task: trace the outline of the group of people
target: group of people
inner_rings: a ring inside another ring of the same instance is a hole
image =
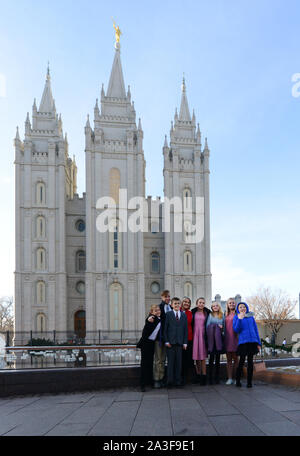
[[[232,297],[227,300],[225,315],[218,301],[213,302],[210,309],[206,308],[204,297],[197,298],[195,307],[191,310],[191,301],[187,296],[181,300],[175,296],[171,299],[169,290],[164,290],[161,295],[161,305],[152,305],[149,314],[146,319],[141,338],[137,346],[141,351],[141,366],[140,381],[141,391],[145,391],[145,386],[150,385],[155,388],[168,387],[183,387],[187,380],[190,369],[194,367],[194,375],[193,382],[201,385],[219,383],[220,365],[220,355],[226,353],[227,363],[227,385],[234,384],[238,387],[242,386],[241,382],[242,370],[247,356],[247,387],[252,387],[253,367],[253,358],[260,350],[261,342],[253,313],[249,311],[248,305],[244,302],[236,303]],[[167,369],[165,373],[165,362],[167,358]],[[209,357],[208,368],[208,374],[206,362]]]

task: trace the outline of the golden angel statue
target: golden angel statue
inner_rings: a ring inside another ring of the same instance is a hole
[[[115,30],[115,33],[116,43],[119,43],[120,41],[120,36],[122,33],[118,25],[117,27],[115,24],[115,22],[113,22],[113,26]]]

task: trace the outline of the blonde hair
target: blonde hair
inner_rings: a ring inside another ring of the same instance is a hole
[[[230,301],[234,301],[235,305],[235,310],[237,306],[234,298],[232,297],[228,298],[228,299],[226,303],[226,310],[225,314],[226,316],[230,314],[229,305],[228,305]]]
[[[218,318],[221,319],[223,318],[223,312],[219,303],[220,302],[214,301],[213,301],[211,306],[211,310],[214,305],[218,305],[219,308],[218,313]],[[214,313],[213,309],[212,312],[213,313]]]
[[[153,310],[160,307],[156,304],[152,304],[154,305],[151,305],[149,312],[149,315],[153,313],[151,312],[155,311]]]

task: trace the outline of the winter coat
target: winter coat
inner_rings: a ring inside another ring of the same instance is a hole
[[[239,319],[237,315],[234,316],[233,321],[233,330],[237,333],[239,337],[238,344],[239,345],[246,343],[257,343],[257,345],[261,345],[261,342],[256,323],[252,312],[249,312],[249,308],[246,303],[242,302],[246,307],[247,311],[243,319]],[[238,305],[236,313],[239,314]]]

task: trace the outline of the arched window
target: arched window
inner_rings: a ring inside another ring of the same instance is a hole
[[[159,223],[157,222],[153,222],[151,225],[151,233],[155,234],[159,232]]]
[[[46,201],[46,193],[45,184],[42,182],[38,182],[36,186],[36,203],[39,205],[44,205]]]
[[[36,252],[36,265],[38,270],[45,270],[46,268],[46,253],[44,248],[38,248]]]
[[[120,284],[118,283],[113,283],[110,287],[110,330],[121,330],[123,327],[122,323],[123,319],[122,298],[122,288]]]
[[[191,272],[192,270],[192,253],[189,251],[185,251],[184,254],[183,258],[184,260],[184,272]]]
[[[37,304],[40,305],[46,304],[45,303],[46,299],[45,298],[45,283],[42,281],[38,281],[36,287]]]
[[[119,169],[115,168],[111,168],[110,171],[109,175],[110,197],[113,198],[116,204],[119,204],[119,199],[120,179],[120,173]]]
[[[46,318],[44,314],[43,313],[39,313],[37,316],[36,321],[37,331],[40,332],[45,332],[46,330]]]
[[[189,188],[185,188],[183,192],[183,208],[191,210],[192,208],[191,194],[191,190]]]
[[[193,229],[192,225],[190,221],[185,221],[184,224],[184,241],[187,243],[191,243],[194,235]]]
[[[152,252],[151,255],[151,272],[154,273],[159,273],[160,271],[160,257],[158,252]]]
[[[190,298],[192,301],[193,297],[193,287],[191,282],[186,282],[184,285],[184,296],[186,296]]]
[[[44,238],[45,236],[45,218],[42,216],[38,216],[36,220],[36,232],[37,238]]]
[[[77,311],[74,316],[74,331],[78,338],[85,338],[86,334],[86,315],[84,310],[79,310],[81,311]]]
[[[109,235],[110,243],[109,241],[110,247],[110,268],[113,269],[118,269],[122,268],[122,238],[120,230],[120,221],[118,220],[114,220],[110,222],[110,227],[112,227],[112,229],[110,228]]]
[[[84,251],[82,250],[76,252],[76,272],[84,272],[86,269],[86,256]]]

